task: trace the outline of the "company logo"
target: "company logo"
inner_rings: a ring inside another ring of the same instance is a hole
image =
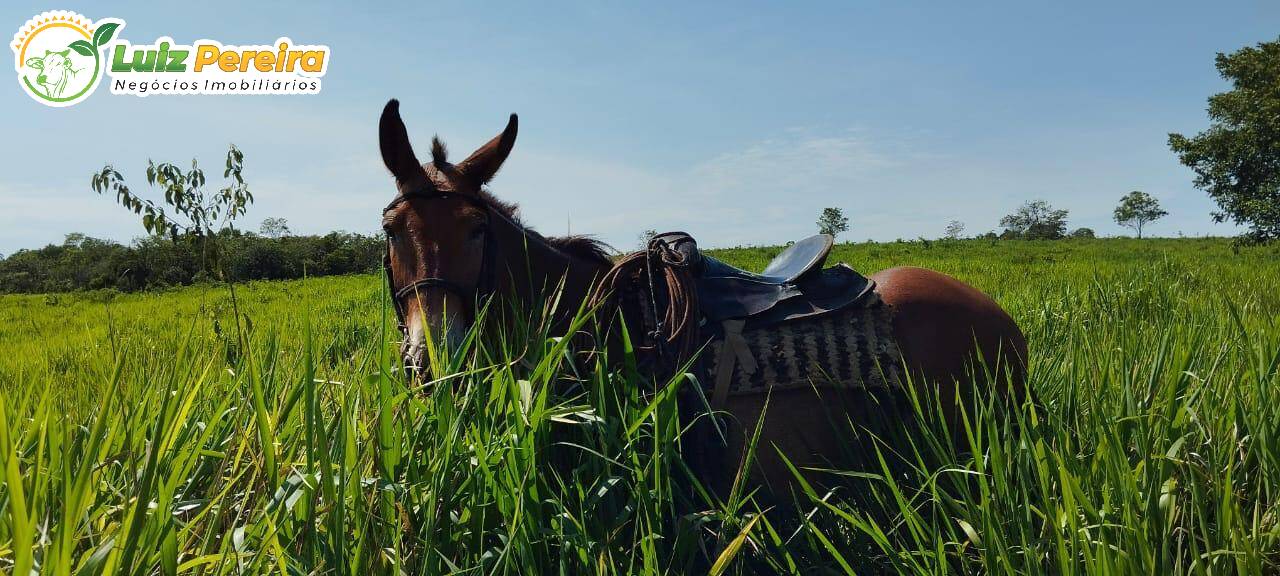
[[[315,94],[321,90],[321,78],[327,70],[330,54],[329,47],[321,45],[296,45],[285,36],[268,45],[227,46],[213,40],[199,40],[189,45],[181,44],[166,36],[150,44],[133,45],[126,40],[115,38],[125,25],[121,19],[107,18],[95,22],[77,13],[65,11],[49,11],[33,18],[20,28],[12,44],[20,86],[36,101],[52,106],[68,106],[79,102],[91,95],[104,76],[109,78],[111,93],[144,97],[149,95],[240,94]]]
[[[110,43],[114,36],[124,23],[117,19],[108,18],[95,22],[77,13],[65,11],[48,11],[28,20],[15,35],[11,46],[15,54],[15,65],[20,85],[24,91],[39,102],[54,107],[70,106],[83,100],[94,92],[103,74],[102,48]]]

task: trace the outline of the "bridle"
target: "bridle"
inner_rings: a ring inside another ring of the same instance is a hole
[[[392,296],[392,305],[397,317],[398,327],[403,334],[407,334],[406,313],[404,299],[426,288],[439,288],[454,294],[464,301],[491,295],[494,287],[492,262],[493,256],[493,244],[488,234],[488,221],[486,223],[483,252],[483,259],[476,286],[466,287],[446,278],[431,276],[421,278],[398,288],[395,285],[391,264],[392,236],[388,233],[386,251],[383,258],[383,268],[387,284]],[[492,207],[477,197],[467,194],[438,190],[431,182],[422,186],[399,194],[384,208],[383,215],[397,208],[400,204],[417,199],[427,200],[455,198],[471,204],[485,213],[487,219],[491,221],[494,213]]]

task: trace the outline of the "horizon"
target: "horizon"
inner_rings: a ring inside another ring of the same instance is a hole
[[[1239,235],[1151,235],[1144,233],[1141,239],[1132,234],[1097,234],[1096,237],[1083,239],[1067,237],[1059,239],[997,238],[1002,242],[1056,242],[1070,240],[1080,241],[1111,240],[1235,240]],[[937,242],[992,241],[977,234],[966,234],[956,238],[948,238],[944,236],[883,239],[857,239],[841,234],[835,236],[834,246]],[[10,253],[0,253],[0,261],[21,252],[29,252],[51,247],[65,246],[72,236],[84,236],[79,240],[90,239],[114,243],[121,246],[132,248],[149,237],[139,235],[127,240],[97,237],[77,232],[67,232],[60,240],[37,246],[20,248]],[[259,230],[235,228],[235,232],[276,240],[288,238],[318,238],[332,233],[341,234],[353,234],[369,238],[379,238],[382,232],[371,233],[345,230],[334,230],[311,233],[296,233],[292,231],[275,238],[262,234]],[[774,244],[746,244],[715,246],[700,246],[703,250],[724,251],[778,248],[785,247],[800,238]],[[638,250],[638,238],[635,246],[623,246],[607,245],[617,257]]]
[[[1040,199],[1070,211],[1068,228],[1090,227],[1100,236],[1126,236],[1110,215],[1123,193],[1141,189],[1158,198],[1170,214],[1143,232],[1159,237],[1233,236],[1242,228],[1211,222],[1215,206],[1165,144],[1169,131],[1191,135],[1207,128],[1206,98],[1229,87],[1214,70],[1214,55],[1277,38],[1280,6],[1251,1],[1204,7],[1192,4],[959,7],[825,5],[798,15],[776,6],[575,5],[556,15],[540,7],[491,8],[458,3],[353,8],[312,4],[200,6],[178,19],[131,2],[105,8],[90,2],[68,2],[55,7],[125,21],[122,37],[139,44],[167,35],[183,43],[206,37],[230,44],[260,44],[288,35],[296,44],[327,44],[333,52],[320,94],[300,96],[116,96],[104,89],[73,108],[50,109],[33,102],[14,84],[0,93],[9,119],[0,178],[0,255],[57,244],[70,232],[128,244],[143,234],[135,217],[89,189],[89,176],[108,163],[117,166],[134,192],[155,199],[143,176],[147,159],[218,168],[229,142],[245,151],[245,177],[257,200],[237,227],[252,232],[265,217],[284,217],[295,234],[377,233],[379,211],[395,190],[376,148],[377,118],[386,100],[397,97],[416,150],[425,151],[437,133],[460,158],[499,132],[510,112],[520,113],[521,133],[510,159],[490,187],[498,197],[518,203],[524,220],[544,235],[591,234],[624,251],[646,230],[687,229],[706,247],[774,246],[812,234],[821,209],[839,206],[851,220],[843,242],[938,238],[950,220],[964,222],[966,237],[999,230],[998,219],[1026,201]],[[13,29],[48,7],[4,5],[0,20]],[[211,190],[222,183],[220,170],[208,170]]]

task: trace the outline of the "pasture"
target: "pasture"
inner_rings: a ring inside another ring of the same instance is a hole
[[[747,487],[718,499],[699,489],[680,462],[676,396],[599,366],[581,373],[566,361],[565,342],[542,334],[478,335],[462,354],[442,359],[457,375],[431,395],[393,376],[396,332],[380,274],[237,285],[197,286],[161,292],[0,296],[0,570],[9,573],[75,574],[656,573],[1222,573],[1265,574],[1280,568],[1280,247],[1239,248],[1221,239],[1101,240],[840,244],[832,256],[867,274],[894,265],[920,265],[951,274],[992,295],[1022,325],[1031,347],[1029,386],[1038,402],[1007,411],[988,405],[969,415],[960,450],[943,438],[929,397],[914,398],[922,427],[909,444],[885,445],[885,465],[826,472],[842,480],[836,491],[797,494],[791,509],[759,507]],[[731,263],[758,270],[779,248],[741,248],[715,252]]]

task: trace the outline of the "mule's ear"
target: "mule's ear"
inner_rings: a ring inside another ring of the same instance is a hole
[[[391,99],[384,108],[379,123],[379,142],[382,158],[385,165],[399,183],[403,183],[422,176],[423,170],[414,153],[408,137],[407,131],[398,111],[399,104],[397,99]]]
[[[480,184],[484,184],[493,178],[513,148],[516,139],[518,127],[518,119],[516,114],[511,114],[508,124],[502,133],[488,142],[463,161],[457,165],[457,171]]]

